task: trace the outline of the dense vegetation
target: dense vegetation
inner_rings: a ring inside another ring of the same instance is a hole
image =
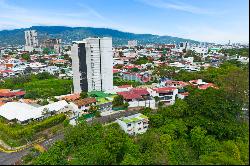
[[[146,108],[141,112],[149,117],[150,127],[144,135],[129,136],[123,132],[117,124],[113,124],[106,126],[99,124],[89,125],[83,124],[73,127],[69,127],[65,132],[65,139],[56,143],[47,152],[43,153],[32,161],[33,164],[98,164],[102,165],[115,164],[130,164],[134,165],[141,164],[167,164],[171,165],[180,164],[185,164],[238,165],[249,164],[249,127],[245,118],[249,116],[245,114],[242,109],[248,98],[249,88],[246,84],[249,80],[247,71],[249,67],[243,66],[238,67],[230,63],[226,63],[219,69],[210,69],[208,74],[205,72],[204,78],[215,80],[220,85],[220,89],[209,88],[206,90],[202,90],[191,88],[189,89],[190,95],[183,100],[177,100],[174,105],[167,107],[160,107],[156,112]]]
[[[143,84],[143,83],[136,81],[125,80],[117,77],[116,76],[113,80],[113,85],[116,86],[127,85],[131,85],[135,87]]]
[[[243,121],[237,120],[238,115],[241,109],[232,102],[229,101],[222,95],[226,92],[210,89],[203,91],[200,90],[194,91],[185,101],[179,100],[173,106],[165,108],[161,108],[157,113],[153,113],[150,109],[145,109],[143,113],[150,117],[150,128],[145,134],[134,137],[130,137],[122,131],[117,124],[106,126],[96,124],[91,126],[84,124],[74,127],[70,127],[66,132],[64,141],[57,142],[54,146],[34,160],[34,164],[105,164],[105,165],[112,164],[228,164],[248,164],[248,126]]]
[[[229,56],[233,56],[238,55],[245,57],[249,57],[249,48],[241,48],[237,49],[235,48],[233,49],[223,49],[218,52],[220,52],[225,54]]]
[[[17,146],[28,143],[26,142],[34,139],[36,134],[39,132],[56,125],[64,121],[66,117],[64,114],[58,114],[41,121],[34,121],[30,123],[27,125],[23,125],[15,123],[13,124],[8,124],[2,119],[0,119],[0,139],[4,141],[6,143],[12,146]]]
[[[105,28],[80,27],[76,27],[72,28],[73,27],[57,26],[35,26],[25,29],[6,30],[0,31],[0,45],[25,45],[24,31],[28,29],[30,29],[37,30],[40,41],[46,38],[46,34],[48,34],[50,38],[61,38],[63,42],[70,43],[73,41],[77,40],[81,40],[84,38],[96,36],[103,37],[108,36],[113,38],[113,45],[126,45],[128,40],[138,40],[140,44],[157,43],[170,43],[175,41],[176,43],[190,41],[190,42],[198,44],[198,42],[193,40],[174,37],[168,36],[162,36],[147,34],[136,34]]]
[[[17,89],[22,89],[26,91],[26,93],[25,98],[29,98],[33,99],[40,98],[46,98],[55,96],[60,95],[67,94],[71,92],[72,84],[72,80],[57,79],[52,75],[48,73],[41,73],[36,75],[30,74],[32,75],[26,75],[12,78],[8,78],[4,80],[5,81],[0,83],[0,88]]]
[[[146,64],[147,63],[151,63],[151,61],[145,56],[141,57],[139,57],[135,62],[134,60],[134,64],[139,65]]]

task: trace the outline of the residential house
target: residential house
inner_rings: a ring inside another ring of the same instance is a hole
[[[148,117],[140,113],[126,117],[123,117],[116,120],[116,121],[124,131],[130,135],[142,134],[146,132],[148,128],[149,124],[149,122]]]
[[[193,86],[198,87],[198,89],[203,89],[204,90],[210,87],[217,89],[219,88],[214,84],[212,83],[207,83],[202,81],[202,79],[198,79],[196,80],[190,80],[189,83]]]
[[[149,90],[151,95],[151,96],[156,97],[158,97],[160,102],[161,101],[165,103],[163,104],[170,105],[171,105],[175,103],[176,96],[178,93],[178,89],[174,87],[160,87],[158,88],[153,88]]]
[[[150,94],[146,88],[134,88],[129,91],[119,92],[117,92],[117,94],[123,96],[124,100],[129,103],[129,107],[146,107],[155,108],[155,101],[150,95]]]
[[[73,104],[77,106],[74,106],[75,109],[76,107],[81,115],[83,112],[88,112],[89,109],[91,105],[96,105],[97,100],[94,98],[84,98],[86,99],[81,99],[73,101],[71,104],[72,106]]]
[[[0,98],[23,98],[25,94],[25,91],[19,90],[4,89],[0,89]]]
[[[179,81],[167,80],[165,84],[168,88],[169,87],[179,88],[177,89],[182,88],[186,86],[190,84],[187,83],[182,81]]]

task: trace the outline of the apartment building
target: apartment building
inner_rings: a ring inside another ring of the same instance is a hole
[[[71,49],[72,63],[73,77],[74,91],[75,93],[79,93],[83,91],[105,91],[113,89],[113,59],[112,42],[112,38],[106,37],[102,38],[87,38],[82,41],[74,41]]]
[[[116,120],[116,121],[124,131],[130,135],[142,134],[146,132],[148,128],[148,121],[149,123],[148,117],[140,113],[126,117],[123,117]]]
[[[43,48],[47,48],[54,49],[57,54],[61,53],[61,39],[57,39],[55,38],[53,39],[48,39],[43,41],[42,46]]]
[[[34,48],[38,47],[38,38],[37,31],[35,30],[29,30],[25,31],[25,43],[26,41],[25,46],[25,51],[29,51],[29,52],[33,51]]]

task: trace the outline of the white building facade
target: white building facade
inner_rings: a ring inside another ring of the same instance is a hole
[[[112,42],[112,38],[105,37],[103,38],[88,38],[81,41],[74,42],[71,49],[72,65],[73,75],[74,93],[79,93],[83,91],[105,91],[113,89],[113,59]]]
[[[35,30],[28,30],[24,32],[25,34],[25,43],[26,41],[25,47],[25,51],[29,51],[30,52],[34,50],[35,47],[36,49],[39,45],[38,44],[38,38],[37,31]]]
[[[133,115],[130,116],[117,119],[116,121],[124,131],[130,135],[142,134],[146,132],[148,128],[148,121],[149,123],[148,117],[140,113]]]

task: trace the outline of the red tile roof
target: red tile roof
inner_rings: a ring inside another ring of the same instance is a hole
[[[158,93],[167,93],[175,90],[177,88],[171,87],[163,87],[159,88],[154,88],[152,89]]]
[[[197,88],[204,90],[210,87],[217,89],[219,88],[212,83],[206,83],[208,84],[201,85]]]
[[[192,82],[193,83],[194,82],[195,83],[199,80],[191,80],[188,82]]]
[[[189,92],[186,92],[182,93],[178,93],[184,96],[188,96],[189,94]]]
[[[77,94],[73,94],[66,96],[62,97],[62,99],[68,101],[72,101],[76,100],[80,98],[80,93],[75,93]]]
[[[120,69],[113,69],[113,73],[117,73],[120,72]]]
[[[6,73],[13,72],[13,70],[1,70],[0,73]]]
[[[13,92],[9,91],[11,92],[4,93],[0,93],[0,97],[8,97],[21,96],[25,95],[25,92],[23,91]]]
[[[120,95],[124,97],[123,98],[128,100],[131,99],[138,99],[142,98],[141,95],[134,93],[130,91],[128,92],[118,92],[116,93]]]
[[[4,105],[6,103],[1,101],[0,102],[0,106]]]
[[[74,101],[75,104],[79,107],[94,103],[95,103],[98,101],[94,98],[84,98],[86,99],[82,99]]]
[[[149,93],[146,88],[133,88],[131,91],[140,95],[148,95]]]
[[[129,91],[127,92],[119,92],[116,94],[122,95],[124,99],[138,99],[142,98],[143,95],[147,95],[150,93],[146,90],[148,89],[142,88],[134,88]]]
[[[133,86],[131,85],[123,85],[119,86],[116,87],[120,88],[129,88]]]
[[[175,81],[169,80],[165,82],[167,83],[165,84],[178,84],[184,86],[188,85],[188,83],[181,81]]]
[[[127,65],[122,68],[129,69],[136,68],[141,69],[142,67],[138,65]]]
[[[12,89],[0,89],[0,93],[9,93],[11,90]]]

